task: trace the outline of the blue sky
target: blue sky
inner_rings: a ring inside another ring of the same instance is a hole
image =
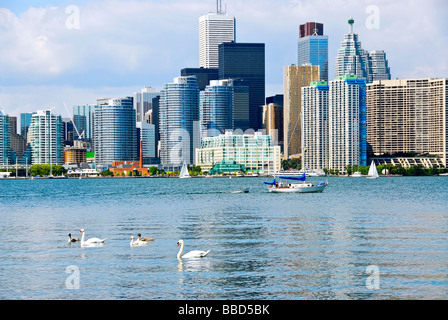
[[[135,0],[131,1],[117,0],[30,0],[0,1],[0,109],[11,115],[43,109],[55,108],[55,112],[67,116],[63,103],[69,105],[94,104],[97,98],[128,96],[148,85],[158,89],[178,75],[183,67],[197,67],[199,63],[198,20],[200,16],[215,9],[215,0]],[[298,30],[300,24],[310,21],[325,23],[325,32],[329,37],[330,78],[332,78],[335,57],[344,35],[348,31],[347,20],[351,15],[355,20],[355,29],[365,50],[386,50],[393,78],[448,77],[448,65],[446,57],[448,52],[447,20],[448,4],[447,0],[418,1],[414,0],[227,0],[227,12],[237,18],[237,42],[266,42],[266,76],[267,96],[283,92],[283,66],[296,63]],[[71,28],[74,15],[66,11],[72,5],[79,10],[79,28]]]

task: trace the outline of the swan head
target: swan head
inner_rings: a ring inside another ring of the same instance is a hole
[[[130,239],[133,240],[134,238],[134,236],[131,236]]]
[[[85,232],[84,228],[83,230],[82,228],[79,233],[81,233]]]
[[[182,244],[183,244],[183,240],[179,240],[177,243],[177,247]]]

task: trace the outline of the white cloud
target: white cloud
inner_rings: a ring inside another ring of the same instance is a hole
[[[73,98],[72,104],[94,103],[102,95],[104,87],[124,88],[113,92],[122,95],[132,94],[134,90],[125,92],[131,88],[140,88],[146,85],[160,87],[179,74],[181,68],[198,66],[198,16],[215,9],[215,1],[192,0],[187,2],[183,0],[156,1],[92,0],[79,3],[79,29],[67,29],[66,24],[68,16],[64,7],[30,8],[21,14],[14,14],[7,8],[0,9],[0,106],[16,114],[22,108],[40,108],[54,101],[62,101],[68,96]],[[298,30],[300,24],[310,21],[318,21],[325,24],[325,33],[329,35],[330,41],[329,52],[330,78],[337,50],[347,30],[347,19],[352,15],[356,21],[355,28],[365,50],[385,49],[394,77],[448,77],[448,69],[445,55],[448,50],[446,13],[448,8],[446,0],[419,1],[413,0],[390,1],[386,0],[227,0],[227,12],[237,17],[237,42],[266,42],[266,81],[268,94],[281,93],[283,77],[283,66],[296,63]],[[367,19],[366,8],[371,5],[377,6],[380,11],[380,30],[369,30],[365,24]]]

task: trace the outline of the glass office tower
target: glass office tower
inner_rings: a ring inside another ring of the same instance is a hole
[[[219,79],[239,79],[244,81],[248,84],[249,90],[249,126],[246,128],[239,128],[244,131],[250,128],[256,131],[262,127],[261,107],[265,104],[265,44],[261,43],[222,43],[219,47]],[[235,105],[235,113],[238,113],[237,107]]]
[[[113,161],[134,161],[138,159],[136,142],[137,140],[136,119],[136,115],[133,103],[133,96],[119,99],[99,99],[94,112],[94,134],[95,160],[97,164],[112,164]]]
[[[161,163],[166,169],[179,169],[185,160],[187,164],[194,164],[194,146],[199,147],[200,139],[200,132],[194,132],[195,125],[199,125],[199,91],[196,76],[188,76],[186,77],[176,77],[172,83],[166,84],[161,92],[159,111],[160,135],[161,149],[160,153]]]
[[[0,111],[0,163],[1,165],[5,165],[10,164],[10,159],[9,161],[10,153],[10,123],[9,116],[4,114]]]
[[[312,22],[308,22],[308,23],[300,26],[300,37],[298,43],[298,66],[309,64],[316,66],[320,66],[320,80],[324,81],[328,81],[328,36],[323,34],[324,31],[323,24]]]
[[[21,136],[27,140],[27,135],[29,127],[31,124],[33,113],[21,113],[20,117],[21,119]]]
[[[210,137],[218,135],[225,132],[226,129],[233,129],[234,125],[233,118],[233,88],[228,80],[217,80],[215,81],[211,81],[209,86],[207,86],[205,90],[200,92],[200,109],[201,137]]]

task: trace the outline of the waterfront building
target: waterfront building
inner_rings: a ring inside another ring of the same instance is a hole
[[[406,166],[416,163],[429,167],[434,165],[446,167],[448,154],[448,79],[444,78],[438,79],[409,79],[381,81],[375,81],[367,86],[367,142],[371,148],[370,155],[375,157],[386,158],[395,158],[394,162]],[[406,154],[414,155],[421,160],[406,159]]]
[[[75,145],[72,147],[65,147],[64,150],[64,164],[67,165],[79,165],[83,163],[87,163],[86,158],[87,149],[83,147],[79,141],[77,141],[79,140],[75,141]]]
[[[329,169],[339,170],[341,172],[346,172],[346,166],[361,165],[367,165],[366,114],[366,79],[359,79],[353,75],[348,75],[334,80],[329,83]]]
[[[200,143],[200,132],[194,133],[195,124],[199,126],[199,90],[196,77],[193,76],[175,78],[172,83],[165,84],[164,88],[161,92],[160,103],[160,136],[161,148],[160,155],[162,164],[165,168],[180,169],[184,160],[189,164],[194,163],[194,146],[199,147]]]
[[[244,131],[250,128],[256,131],[261,128],[261,108],[265,103],[265,43],[233,43],[222,43],[219,47],[219,79],[237,79],[245,82],[249,89],[249,123],[247,127],[240,127],[235,122],[235,126]],[[235,115],[240,113],[239,107],[243,107],[242,114],[248,107],[239,106],[235,104]]]
[[[11,136],[10,123],[9,116],[0,111],[0,164],[2,165],[6,165],[10,164],[10,134]]]
[[[316,65],[320,66],[320,80],[328,81],[328,36],[324,35],[324,28],[323,24],[314,22],[309,22],[300,26],[300,33],[298,43],[298,64],[299,66],[307,64]]]
[[[272,173],[279,171],[281,167],[281,161],[280,146],[275,146],[271,136],[265,135],[259,132],[252,135],[240,135],[234,134],[231,130],[225,133],[214,137],[207,137],[202,139],[201,148],[196,149],[196,165],[201,167],[202,171],[211,171],[215,165],[226,163],[229,164],[243,165],[249,172],[257,172],[265,174]]]
[[[360,79],[366,79],[368,82],[371,78],[369,64],[369,54],[366,50],[362,49],[358,34],[355,34],[353,30],[354,21],[352,18],[348,21],[350,30],[348,34],[345,34],[344,39],[341,44],[336,60],[335,69],[335,79],[339,78],[346,75],[356,75]]]
[[[17,117],[9,117],[10,123],[10,163],[15,164],[31,164],[31,150],[29,145],[24,137],[17,133]]]
[[[284,95],[277,95],[275,96],[266,98],[266,105],[263,106],[262,117],[262,129],[266,130],[266,134],[272,136],[275,145],[279,145],[282,149],[283,147],[284,141],[283,137],[284,133],[283,124],[283,103]]]
[[[199,18],[199,42],[200,64],[201,68],[219,68],[219,61],[218,46],[225,42],[236,42],[236,20],[234,17],[230,16],[223,12],[221,7],[217,5],[216,13],[211,13],[204,15]]]
[[[28,131],[29,127],[31,124],[33,113],[21,113],[20,116],[21,122],[20,126],[21,130],[20,133],[23,138],[28,141]]]
[[[142,165],[148,165],[153,164],[158,162],[158,153],[157,146],[158,144],[156,140],[156,125],[144,122],[137,122],[137,128],[138,154],[141,154],[141,159]]]
[[[133,97],[128,97],[124,98],[116,99],[107,98],[98,100],[94,113],[94,138],[95,160],[97,164],[112,164],[113,161],[133,161],[137,158],[136,133],[136,114],[133,102]]]
[[[45,164],[60,165],[64,164],[63,144],[64,140],[63,131],[63,123],[61,115],[54,115],[48,110],[40,110],[33,114],[31,124],[29,128],[29,132],[32,160],[32,164]]]
[[[391,80],[391,74],[390,69],[386,55],[385,51],[381,50],[378,50],[369,52],[369,59],[370,77],[368,82],[371,83],[378,80]]]
[[[73,123],[71,119],[69,118],[64,118],[62,119],[63,129],[63,142],[64,146],[72,146],[74,145],[74,141],[75,131]]]
[[[84,142],[88,143],[88,149],[93,151],[93,145],[94,147],[93,139],[94,133],[93,135],[94,125],[94,112],[97,105],[81,105],[79,106],[73,106],[73,122],[77,129],[79,134],[75,130],[74,135],[74,140],[79,140],[79,136],[82,136]]]
[[[233,87],[229,80],[212,80],[205,90],[200,92],[199,119],[201,126],[201,138],[215,136],[225,132],[225,130],[232,129],[234,128],[233,114]]]
[[[309,86],[302,88],[302,148],[303,152],[302,163],[302,168],[313,170],[321,170],[330,168],[329,157],[329,96],[329,87],[328,82],[324,81],[312,82]]]
[[[291,156],[296,156],[302,153],[301,146],[301,115],[302,95],[301,88],[304,87],[309,86],[311,82],[319,81],[320,77],[320,67],[308,65],[304,66],[294,66],[284,66],[284,103],[283,107],[284,115],[284,158],[287,159]]]
[[[181,74],[180,75],[184,77],[189,76],[196,76],[198,84],[199,90],[202,91],[210,84],[210,81],[215,80],[219,80],[219,68],[185,68],[181,70]]]

